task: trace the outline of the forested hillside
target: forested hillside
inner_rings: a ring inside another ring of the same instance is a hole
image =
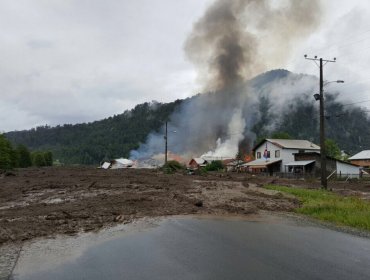
[[[192,138],[195,146],[205,142],[216,143],[217,138],[223,139],[228,138],[227,122],[222,123],[223,119],[217,115],[227,108],[223,102],[219,107],[212,105],[215,99],[215,93],[207,93],[165,104],[154,102],[137,105],[134,109],[106,119],[89,123],[51,127],[39,127],[26,131],[17,131],[4,134],[14,145],[23,144],[33,151],[52,151],[54,159],[66,164],[97,164],[103,160],[120,157],[129,157],[130,151],[138,148],[140,144],[146,142],[150,133],[160,132],[156,134],[157,151],[154,146],[146,146],[152,154],[163,152],[163,126],[166,121],[171,119],[174,123],[180,121],[183,126],[176,134],[171,136],[171,148],[175,152],[181,154],[187,152],[181,144],[185,138]],[[309,82],[316,88],[316,78],[291,73],[285,70],[273,70],[257,77],[247,83],[247,88],[229,96],[224,95],[229,93],[217,93],[226,96],[221,101],[239,105],[235,100],[241,100],[243,95],[250,94],[245,104],[255,102],[253,106],[243,109],[247,125],[244,132],[245,140],[240,142],[239,148],[250,149],[256,140],[278,133],[286,133],[297,139],[306,139],[319,144],[319,123],[318,102],[314,101],[312,96],[313,88],[307,87],[305,91],[300,85]],[[338,101],[337,94],[326,93],[326,136],[334,141],[339,145],[340,149],[353,154],[365,149],[370,149],[370,119],[369,114],[366,110],[353,106],[346,106]],[[202,131],[194,130],[194,123],[199,123],[202,129],[208,129],[211,121],[219,125],[217,137],[213,139],[207,139]],[[289,97],[283,94],[290,89]],[[208,152],[203,148],[198,152]],[[258,98],[253,102],[253,95]],[[228,109],[233,110],[233,104]]]
[[[137,148],[142,141],[143,143],[150,132],[159,130],[169,116],[182,101],[177,99],[177,101],[165,104],[158,103],[154,102],[137,105],[134,109],[112,117],[95,122],[72,125],[68,124],[54,127],[44,126],[29,130],[10,132],[5,135],[13,144],[23,144],[32,150],[48,150],[52,151],[54,158],[65,164],[96,164],[106,158],[128,157],[130,150]]]

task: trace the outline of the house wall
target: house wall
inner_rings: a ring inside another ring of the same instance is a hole
[[[257,160],[257,153],[260,152],[261,154],[261,158],[263,158],[263,154],[266,148],[266,142],[267,142],[267,150],[270,151],[270,159],[272,160],[281,159],[282,161],[280,167],[280,172],[285,172],[285,164],[295,161],[295,159],[294,154],[299,152],[299,150],[297,149],[288,149],[280,147],[267,141],[266,140],[255,152],[255,157]],[[280,155],[279,157],[275,157],[275,151],[280,151]],[[310,150],[311,153],[314,150]],[[316,151],[319,152],[319,150]]]
[[[338,177],[339,175],[348,177],[349,176],[351,178],[359,178],[360,168],[357,166],[355,166],[337,161],[337,173]]]
[[[192,169],[198,169],[199,167],[199,166],[196,162],[196,161],[192,159],[189,164],[189,167]]]
[[[257,157],[258,152],[262,154],[261,155],[260,159],[263,159],[263,155],[266,148],[266,142],[267,142],[267,150],[270,151],[270,160],[282,159],[284,161],[282,157],[283,157],[282,148],[276,145],[266,141],[265,141],[255,152],[255,159],[259,159]],[[280,151],[280,155],[279,157],[275,157],[275,151]],[[280,172],[284,172],[283,167],[283,161],[280,166]]]
[[[364,167],[370,167],[370,159],[362,159],[360,160],[351,160],[350,162],[353,164]]]

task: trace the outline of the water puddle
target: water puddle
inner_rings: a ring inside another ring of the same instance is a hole
[[[252,216],[247,219],[239,218],[209,217],[175,217],[159,219],[144,219],[129,225],[123,225],[102,231],[97,234],[89,233],[74,237],[61,237],[36,241],[24,246],[13,274],[13,279],[21,280],[68,279],[211,279],[370,279],[370,240],[314,226],[302,226],[286,219],[277,217]]]

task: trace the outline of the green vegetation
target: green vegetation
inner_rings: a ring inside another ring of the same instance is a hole
[[[213,161],[205,166],[204,169],[206,171],[217,171],[222,170],[224,169],[224,165],[223,165],[222,161],[218,160],[214,161]]]
[[[50,151],[44,152],[34,152],[31,154],[27,147],[23,145],[19,145],[14,149],[12,145],[5,136],[0,134],[0,169],[6,170],[7,169],[18,168],[16,167],[24,168],[32,166],[32,165],[37,166],[51,166],[53,163],[52,154]]]
[[[315,190],[301,189],[272,185],[268,185],[266,188],[291,194],[297,197],[302,203],[302,207],[297,209],[296,212],[310,216],[322,220],[332,222],[338,225],[342,225],[349,226],[370,231],[370,202],[354,197],[346,197],[340,196],[328,191],[322,190]]]
[[[167,162],[162,168],[166,173],[170,174],[176,172],[176,171],[184,169],[185,167],[178,162],[179,161],[173,160],[169,160],[171,161],[167,161]]]
[[[272,133],[270,138],[275,139],[294,139],[286,132],[276,132]]]
[[[138,148],[140,143],[144,143],[150,132],[159,132],[165,121],[169,119],[170,114],[181,104],[182,100],[178,100],[173,102],[165,104],[154,102],[140,104],[130,111],[126,111],[122,114],[113,116],[103,120],[90,123],[85,123],[73,125],[69,124],[54,127],[44,126],[39,127],[30,130],[10,132],[6,134],[7,138],[14,144],[22,144],[36,151],[51,151],[55,160],[63,164],[78,164],[91,165],[99,164],[104,158],[109,159],[123,157],[129,157],[129,152],[134,149]]]
[[[11,144],[7,140],[3,135],[0,135],[0,169],[8,169],[12,167],[13,165],[13,156]]]
[[[326,139],[325,141],[326,155],[337,159],[341,159],[341,152],[339,147],[335,141],[331,139]]]
[[[32,166],[32,161],[31,154],[27,147],[23,145],[18,145],[16,149],[16,153],[18,154],[18,167],[24,168]]]
[[[49,151],[45,152],[33,152],[31,155],[32,161],[32,165],[39,167],[48,166],[52,166],[53,164],[53,162],[52,153]]]

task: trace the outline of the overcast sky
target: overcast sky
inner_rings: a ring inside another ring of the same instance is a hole
[[[200,89],[196,77],[196,69],[186,59],[183,49],[184,42],[191,31],[193,23],[201,17],[212,0],[16,0],[0,0],[0,131],[28,129],[40,125],[53,125],[93,121],[121,113],[139,103],[155,100],[166,102],[196,94]],[[316,55],[326,58],[337,57],[337,62],[325,65],[325,79],[330,80],[344,79],[347,83],[342,85],[330,85],[331,90],[343,90],[343,98],[358,101],[370,99],[370,66],[370,5],[368,1],[322,0],[323,6],[322,22],[316,31],[291,50],[290,58],[282,65],[267,64],[269,69],[283,68],[296,72],[318,75],[318,68],[311,62],[303,59],[303,54]],[[370,108],[370,102],[361,104]]]

